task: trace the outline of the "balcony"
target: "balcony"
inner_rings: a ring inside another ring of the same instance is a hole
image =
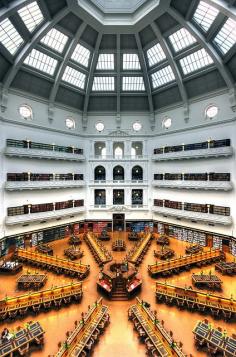
[[[79,206],[81,207],[76,207],[58,210],[49,211],[36,213],[31,213],[19,215],[11,216],[7,216],[5,221],[6,225],[27,224],[34,222],[44,222],[50,220],[61,218],[67,218],[72,216],[77,215],[85,211],[85,207],[83,206]]]
[[[143,205],[139,204],[135,205],[122,205],[116,204],[118,205],[112,204],[114,205],[91,205],[89,209],[89,211],[98,211],[102,210],[116,212],[121,212],[134,211],[138,210],[139,211],[148,211],[149,209],[147,205]]]
[[[30,140],[19,140],[7,139],[7,145],[5,149],[5,155],[12,157],[22,157],[42,159],[62,160],[73,161],[84,161],[85,159],[82,149],[79,149],[72,146],[70,147],[59,146],[54,144],[48,144],[31,142]]]
[[[5,189],[9,191],[24,190],[33,190],[50,189],[71,188],[77,188],[85,186],[85,184],[84,180],[51,180],[49,181],[7,181],[5,184]]]
[[[165,188],[189,189],[204,190],[214,190],[229,191],[233,189],[233,185],[232,182],[228,181],[201,181],[195,180],[197,181],[191,180],[153,180],[152,184],[154,187]]]
[[[119,161],[117,162],[123,161],[121,162],[130,161],[148,161],[148,156],[146,155],[135,155],[137,156],[129,155],[118,156],[110,155],[105,155],[107,156],[99,155],[92,155],[94,156],[90,156],[89,161]]]
[[[233,149],[231,145],[230,139],[223,139],[221,140],[209,140],[204,142],[189,144],[184,144],[173,146],[168,146],[160,148],[154,149],[154,153],[151,160],[158,161],[178,160],[191,159],[205,158],[218,157],[225,156],[225,157],[233,155]]]
[[[113,186],[134,186],[143,186],[148,185],[148,180],[91,180],[89,184],[91,186],[98,186],[96,185],[102,186],[106,185],[106,187]]]
[[[196,212],[183,210],[168,208],[164,207],[154,206],[153,207],[152,209],[154,213],[156,213],[165,217],[174,217],[179,219],[183,219],[196,222],[201,222],[209,224],[230,225],[232,224],[232,217],[230,216],[219,215],[215,214]]]

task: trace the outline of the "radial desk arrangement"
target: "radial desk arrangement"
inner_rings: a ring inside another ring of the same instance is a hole
[[[232,298],[227,298],[222,296],[218,296],[210,293],[206,293],[195,290],[191,288],[187,288],[171,285],[166,283],[156,282],[156,296],[157,302],[164,302],[168,304],[175,304],[180,307],[185,307],[189,309],[202,312],[206,312],[214,316],[227,319],[234,318],[236,314],[236,300]]]
[[[192,255],[188,255],[173,259],[163,262],[157,262],[152,265],[148,265],[148,272],[152,277],[160,275],[167,276],[165,275],[178,274],[182,269],[189,270],[193,266],[198,266],[198,267],[216,262],[220,260],[225,260],[225,255],[222,251],[217,249],[218,250],[209,250]]]
[[[72,300],[78,303],[81,299],[83,294],[82,289],[82,285],[81,281],[76,283],[72,283],[36,292],[32,292],[25,294],[12,297],[7,296],[3,299],[0,300],[0,322],[9,318],[14,319],[20,318],[30,312],[36,313],[43,309],[47,310],[53,307],[60,308],[64,304],[69,304]]]
[[[147,233],[143,238],[141,238],[129,252],[127,256],[127,260],[131,263],[138,265],[142,262],[144,256],[151,244],[151,241],[152,237],[151,233]]]
[[[107,250],[102,243],[98,241],[94,234],[90,233],[89,232],[86,236],[85,234],[85,241],[90,249],[95,259],[99,265],[102,265],[112,260],[113,259],[111,254]]]
[[[184,357],[187,355],[182,352],[181,346],[176,343],[173,338],[171,333],[168,332],[164,327],[158,320],[156,316],[150,309],[145,306],[145,303],[138,298],[136,298],[136,304],[131,306],[128,312],[129,318],[133,321],[134,325],[140,336],[145,343],[148,351],[148,355],[157,356],[167,357],[174,356]]]
[[[89,265],[85,265],[80,263],[74,262],[64,259],[53,256],[38,253],[32,250],[21,249],[19,247],[15,252],[15,256],[19,261],[40,267],[46,269],[55,271],[57,273],[63,273],[70,276],[80,279],[84,279],[89,273],[90,269]]]
[[[93,306],[89,308],[88,312],[85,314],[82,313],[82,317],[80,321],[76,323],[76,327],[73,332],[69,334],[69,336],[66,340],[61,346],[59,350],[54,357],[64,357],[68,356],[73,357],[90,355],[90,353],[94,346],[95,342],[99,339],[99,335],[103,332],[110,320],[108,312],[108,307],[104,305],[101,298],[95,302]]]

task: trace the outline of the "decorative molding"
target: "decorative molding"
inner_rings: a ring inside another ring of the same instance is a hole
[[[6,217],[5,222],[6,225],[14,225],[35,222],[45,221],[55,219],[61,217],[65,218],[63,217],[80,214],[85,211],[85,207],[83,206],[81,207],[77,207],[66,209],[52,211],[36,213],[24,214],[25,215],[8,216]]]
[[[77,188],[85,186],[85,182],[82,180],[53,180],[51,181],[9,181],[5,183],[5,189],[9,191],[24,190],[34,190],[49,189],[70,188]]]
[[[153,206],[152,210],[153,210],[154,213],[164,216],[165,217],[171,216],[169,217],[175,217],[181,219],[190,220],[190,221],[207,223],[223,225],[232,225],[233,221],[231,216],[227,216],[212,214],[196,212],[182,210],[174,209],[163,207]]]
[[[119,129],[115,130],[117,131],[113,131],[109,132],[108,136],[119,137],[127,137],[130,135],[125,131],[123,131]]]
[[[227,147],[223,147],[207,149],[181,151],[177,152],[172,152],[160,154],[155,154],[152,156],[152,160],[157,161],[179,160],[189,159],[208,158],[213,157],[217,157],[226,156],[224,157],[231,156],[233,153],[233,148],[228,146]]]
[[[214,190],[229,191],[233,189],[233,185],[232,182],[228,181],[203,181],[173,180],[153,180],[152,184],[154,187],[167,188],[189,189],[204,190]]]
[[[5,151],[5,155],[8,156],[24,157],[42,159],[62,160],[75,161],[85,161],[85,159],[84,155],[75,154],[56,151],[45,150],[37,149],[31,149],[12,147],[6,147]]]

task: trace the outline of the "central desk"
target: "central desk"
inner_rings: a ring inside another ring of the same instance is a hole
[[[193,255],[187,255],[179,258],[173,259],[163,262],[158,262],[152,265],[148,265],[148,271],[151,276],[162,275],[178,274],[182,269],[190,269],[194,265],[201,266],[206,264],[210,264],[217,261],[226,259],[224,253],[220,250],[210,250],[202,252]]]
[[[62,346],[54,357],[64,357],[68,356],[73,357],[83,356],[87,354],[82,354],[88,342],[91,338],[93,334],[102,320],[108,315],[108,307],[102,304],[102,298],[100,298],[88,312],[85,316],[84,321],[79,321],[79,324],[67,339],[63,346]],[[65,348],[65,345],[69,347]]]
[[[190,288],[186,288],[163,283],[159,282],[156,282],[156,296],[158,303],[163,301],[168,304],[175,304],[180,307],[186,307],[191,310],[203,312],[207,312],[215,316],[222,317],[228,319],[235,317],[236,313],[236,300],[232,298],[228,298],[198,291]]]
[[[20,261],[41,267],[49,270],[53,270],[57,273],[63,273],[70,276],[80,279],[85,278],[89,273],[90,269],[89,265],[85,265],[80,263],[68,261],[68,260],[60,258],[53,256],[42,254],[40,254],[32,250],[27,250],[18,248],[15,252],[15,257]]]
[[[77,283],[73,283],[57,287],[52,287],[51,289],[43,290],[36,292],[31,292],[26,294],[20,295],[13,297],[6,297],[0,300],[0,322],[8,318],[17,318],[25,315],[30,311],[37,312],[43,308],[47,309],[53,307],[60,307],[63,303],[68,304],[72,299],[76,301],[80,301],[82,297],[82,286],[81,281]]]
[[[133,315],[137,319],[144,330],[154,347],[154,351],[153,349],[152,352],[156,351],[160,356],[165,357],[175,356],[182,357],[186,356],[177,344],[175,344],[173,338],[166,330],[156,318],[152,312],[143,304],[139,298],[136,298],[136,304],[131,306],[129,310],[129,315]]]

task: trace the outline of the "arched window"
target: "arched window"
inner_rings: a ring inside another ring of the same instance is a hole
[[[104,167],[102,166],[97,166],[94,171],[94,180],[97,181],[102,181],[100,180],[105,181],[106,179],[106,171]]]
[[[114,151],[114,155],[116,159],[122,158],[123,156],[123,149],[119,146],[117,146]]]
[[[132,180],[135,181],[142,181],[143,179],[143,171],[142,167],[138,166],[134,166],[132,169]]]
[[[124,179],[124,168],[121,166],[115,166],[113,169],[113,181],[123,181]]]

